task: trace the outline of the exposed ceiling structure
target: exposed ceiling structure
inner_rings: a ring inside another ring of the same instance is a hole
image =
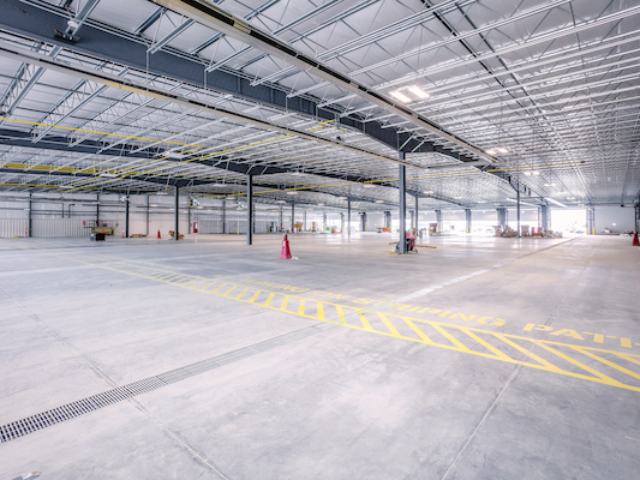
[[[288,201],[344,207],[348,198],[357,203],[356,208],[387,209],[398,203],[398,162],[407,165],[408,204],[418,197],[421,208],[459,208],[463,206],[508,204],[517,190],[532,203],[554,202],[569,205],[633,202],[640,190],[640,4],[625,0],[322,0],[220,0],[211,4],[194,0],[61,0],[0,0],[0,191],[54,191],[67,194],[109,191],[149,193],[179,186],[193,196],[224,197],[244,194],[247,173],[253,175],[255,196],[265,202]]]

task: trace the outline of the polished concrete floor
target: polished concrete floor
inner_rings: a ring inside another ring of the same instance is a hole
[[[256,236],[254,246],[246,246],[242,237],[204,235],[181,242],[110,238],[102,244],[83,239],[0,239],[0,427],[103,392],[179,369],[183,376],[123,400],[0,444],[0,479],[12,479],[36,470],[42,479],[451,479],[640,479],[640,250],[628,238],[595,236],[558,240],[508,239],[481,237],[430,237],[417,255],[393,256],[388,234],[365,234],[348,237],[336,235],[292,236],[293,260],[279,260],[280,236]]]

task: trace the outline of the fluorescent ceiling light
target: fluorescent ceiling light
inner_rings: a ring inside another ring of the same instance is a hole
[[[60,188],[64,188],[66,189],[73,188],[73,186],[66,185],[62,185],[58,187]]]
[[[109,173],[101,173],[100,176],[105,177],[109,177],[114,178],[112,177],[117,177],[117,174]]]
[[[432,194],[435,192],[431,191],[425,191],[422,193],[427,194]]]
[[[336,197],[340,200],[347,200],[347,197],[341,196],[342,197]]]
[[[538,171],[532,171],[533,175],[540,175],[540,172]]]
[[[501,147],[496,150],[500,153],[505,154],[509,152],[509,150],[507,148]]]
[[[567,197],[567,200],[575,200],[575,197]]]
[[[292,172],[291,175],[298,176],[298,175],[302,175],[302,172],[296,171],[294,172]]]
[[[496,151],[491,149],[487,150],[485,150],[485,153],[489,155],[495,155],[496,153]]]
[[[283,200],[277,200],[276,203],[280,204],[284,204],[287,203]]]
[[[296,191],[287,191],[289,192],[285,192],[289,195],[296,195],[299,193]]]
[[[531,174],[531,172],[529,171],[525,171],[524,174],[526,176],[530,176]]]
[[[215,183],[210,186],[217,187],[222,187],[227,186],[223,183]]]
[[[564,208],[567,208],[567,206],[551,198],[547,197],[546,199],[551,202],[560,206]]]
[[[380,204],[384,203],[384,201],[382,200],[376,200],[375,203]]]
[[[544,186],[547,187],[554,187],[557,185],[554,183],[545,183]]]
[[[77,21],[73,20],[68,20],[67,25],[68,23],[68,26],[75,29],[79,27],[79,23]]]
[[[323,203],[319,203],[316,205],[321,206],[325,206],[325,204]]]
[[[411,86],[407,88],[419,98],[422,99],[426,99],[430,97],[430,95],[417,86]]]
[[[456,196],[458,197],[454,197],[454,199],[461,199],[464,197],[460,196]]]
[[[411,99],[398,90],[394,91],[391,91],[390,94],[393,97],[403,102],[404,103],[410,103]]]
[[[165,192],[157,192],[156,195],[167,195],[167,193]]]
[[[235,196],[231,195],[229,196],[227,196],[226,199],[229,200],[236,200],[237,198]]]
[[[165,151],[161,156],[174,159],[183,159],[187,156],[185,155],[170,151]]]
[[[368,183],[370,184],[364,184],[363,187],[366,188],[373,188],[375,185]]]

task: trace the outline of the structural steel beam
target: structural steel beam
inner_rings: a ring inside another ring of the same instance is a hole
[[[258,49],[325,80],[378,106],[418,127],[426,130],[449,142],[453,143],[481,159],[491,161],[490,157],[481,149],[422,115],[378,93],[365,85],[354,80],[296,49],[290,45],[263,31],[217,6],[200,0],[154,0],[154,2],[210,28]]]
[[[357,116],[340,117],[341,111],[330,107],[318,108],[320,100],[310,96],[288,98],[286,89],[268,85],[251,86],[251,80],[228,70],[204,71],[206,63],[202,58],[166,46],[152,55],[147,55],[148,41],[140,36],[89,20],[84,23],[81,37],[75,44],[69,44],[56,36],[55,31],[64,31],[71,14],[63,8],[41,1],[0,0],[0,29],[19,35],[108,61],[130,68],[173,79],[202,88],[206,88],[268,106],[324,120],[335,120],[342,126],[356,130],[371,137],[396,150],[401,148],[407,152],[435,152],[450,156],[463,162],[471,162],[476,160],[473,156],[461,154],[451,149],[413,138],[412,134],[395,128],[383,128],[378,122],[364,122]]]

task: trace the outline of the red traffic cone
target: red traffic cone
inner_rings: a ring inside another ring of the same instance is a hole
[[[634,235],[633,239],[632,246],[640,246],[640,243],[637,231]]]
[[[284,233],[283,238],[281,254],[279,258],[282,259],[291,259],[292,257],[286,233],[285,235]]]
[[[157,239],[161,239],[161,237],[160,228],[157,233]]]
[[[122,238],[125,238],[125,233],[123,230],[122,234]]]

